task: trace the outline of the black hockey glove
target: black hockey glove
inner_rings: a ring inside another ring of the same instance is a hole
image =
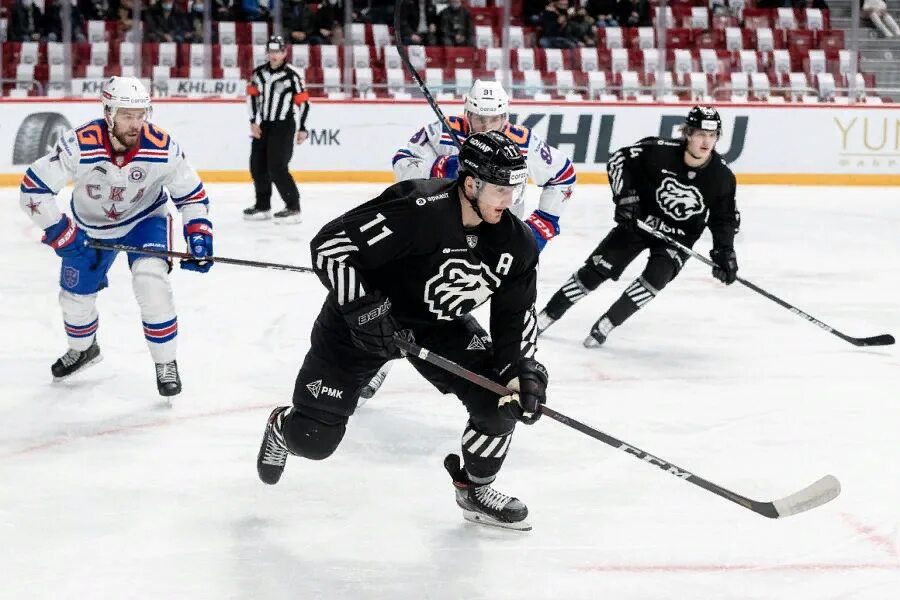
[[[400,358],[403,354],[394,341],[395,333],[410,342],[414,341],[412,331],[402,329],[391,314],[391,301],[376,292],[339,307],[342,314],[349,328],[352,341],[354,345],[365,351],[385,359]]]
[[[711,271],[714,277],[727,285],[733,284],[736,279],[738,268],[735,252],[733,248],[713,248],[710,252],[710,258],[716,264]]]
[[[516,392],[500,398],[498,405],[501,411],[526,424],[533,424],[541,417],[541,405],[546,404],[546,389],[548,382],[548,374],[546,368],[540,363],[532,359],[520,359],[518,376],[508,383],[507,387]]]
[[[638,194],[635,190],[625,190],[616,201],[614,221],[629,231],[637,231],[636,221],[642,218],[640,206],[640,198]]]

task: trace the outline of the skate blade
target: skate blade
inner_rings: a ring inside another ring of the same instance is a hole
[[[583,346],[587,348],[595,348],[599,347],[603,344],[597,340],[593,336],[589,336],[583,341]]]
[[[274,219],[274,223],[277,225],[289,225],[298,224],[302,223],[302,216],[295,216],[293,217],[282,217]]]
[[[464,509],[463,516],[465,520],[476,524],[505,529],[521,531],[528,531],[532,530],[532,525],[525,520],[512,523],[500,521],[484,514]]]
[[[256,213],[252,215],[243,215],[244,220],[251,221],[260,221],[269,220],[271,217],[271,213],[267,212],[262,213]]]
[[[98,356],[84,364],[81,368],[74,372],[62,377],[58,377],[54,376],[52,381],[55,383],[64,381],[80,373],[103,360],[103,355],[98,353]]]

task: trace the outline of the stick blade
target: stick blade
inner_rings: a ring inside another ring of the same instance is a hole
[[[861,338],[860,341],[862,346],[882,346],[895,344],[895,338],[889,334],[880,335],[866,338]]]
[[[837,478],[831,475],[826,475],[811,485],[791,495],[773,502],[776,513],[775,518],[790,516],[807,511],[827,503],[834,499],[840,494],[841,486]]]

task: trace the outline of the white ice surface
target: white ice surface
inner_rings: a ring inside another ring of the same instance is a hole
[[[255,455],[270,407],[288,402],[324,292],[315,276],[219,265],[205,276],[176,269],[173,276],[180,325],[179,362],[185,387],[172,409],[162,408],[123,256],[99,299],[102,363],[65,384],[51,384],[49,366],[66,348],[57,299],[58,260],[18,209],[17,190],[2,189],[0,281],[0,598],[372,599],[885,599],[900,598],[900,362],[896,348],[856,349],[737,284],[724,288],[695,260],[671,286],[611,336],[606,347],[589,351],[580,344],[593,322],[643,268],[643,256],[616,282],[608,282],[548,331],[538,354],[551,373],[551,406],[744,495],[764,501],[782,497],[830,472],[842,480],[843,494],[827,506],[782,521],[765,519],[548,419],[519,429],[496,487],[525,500],[531,511],[532,533],[491,530],[463,522],[441,461],[446,453],[457,450],[466,413],[454,398],[440,396],[406,364],[396,366],[381,393],[352,418],[342,447],[324,463],[290,459],[280,485],[267,487],[256,480]],[[895,188],[745,187],[738,192],[744,225],[736,246],[742,275],[842,331],[858,336],[900,332],[900,205]],[[240,210],[253,199],[250,185],[209,185],[217,255],[308,265],[308,240],[322,224],[381,189],[372,185],[308,185],[302,187],[305,222],[293,228],[241,221]],[[543,254],[539,285],[539,309],[607,232],[612,218],[607,187],[580,186],[562,222],[563,233]],[[696,248],[708,251],[708,236]]]

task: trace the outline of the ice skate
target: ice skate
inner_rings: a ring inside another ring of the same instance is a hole
[[[166,363],[157,363],[155,366],[158,392],[161,396],[168,397],[174,396],[180,393],[182,389],[181,382],[177,366],[177,361],[173,361]]]
[[[257,459],[257,469],[260,480],[265,483],[271,485],[277,484],[284,470],[289,452],[286,446],[281,429],[282,420],[290,407],[276,407],[272,412],[267,422]]]
[[[365,404],[366,400],[371,399],[380,388],[384,382],[393,365],[392,361],[384,364],[376,374],[365,386],[360,393],[360,399],[358,400],[357,407],[358,408]]]
[[[470,481],[466,473],[460,466],[460,459],[458,455],[450,454],[445,458],[444,465],[452,478],[456,496],[456,503],[463,511],[463,515],[466,520],[478,524],[523,531],[532,530],[531,524],[526,521],[528,510],[524,503],[518,499],[501,493],[489,485],[479,485]]]
[[[274,224],[298,224],[302,222],[302,217],[300,209],[292,209],[286,208],[274,213]]]
[[[588,348],[598,347],[604,344],[609,334],[615,327],[608,318],[604,314],[593,326],[588,337],[584,340],[583,345]]]
[[[245,220],[256,220],[261,221],[270,219],[272,216],[271,211],[267,209],[260,209],[254,206],[243,210],[243,216]]]
[[[552,317],[544,308],[537,316],[537,323],[538,335],[540,335],[553,324],[559,319]]]
[[[70,349],[51,366],[51,371],[55,381],[61,381],[80,371],[100,362],[102,358],[96,337],[89,348],[83,351]]]

